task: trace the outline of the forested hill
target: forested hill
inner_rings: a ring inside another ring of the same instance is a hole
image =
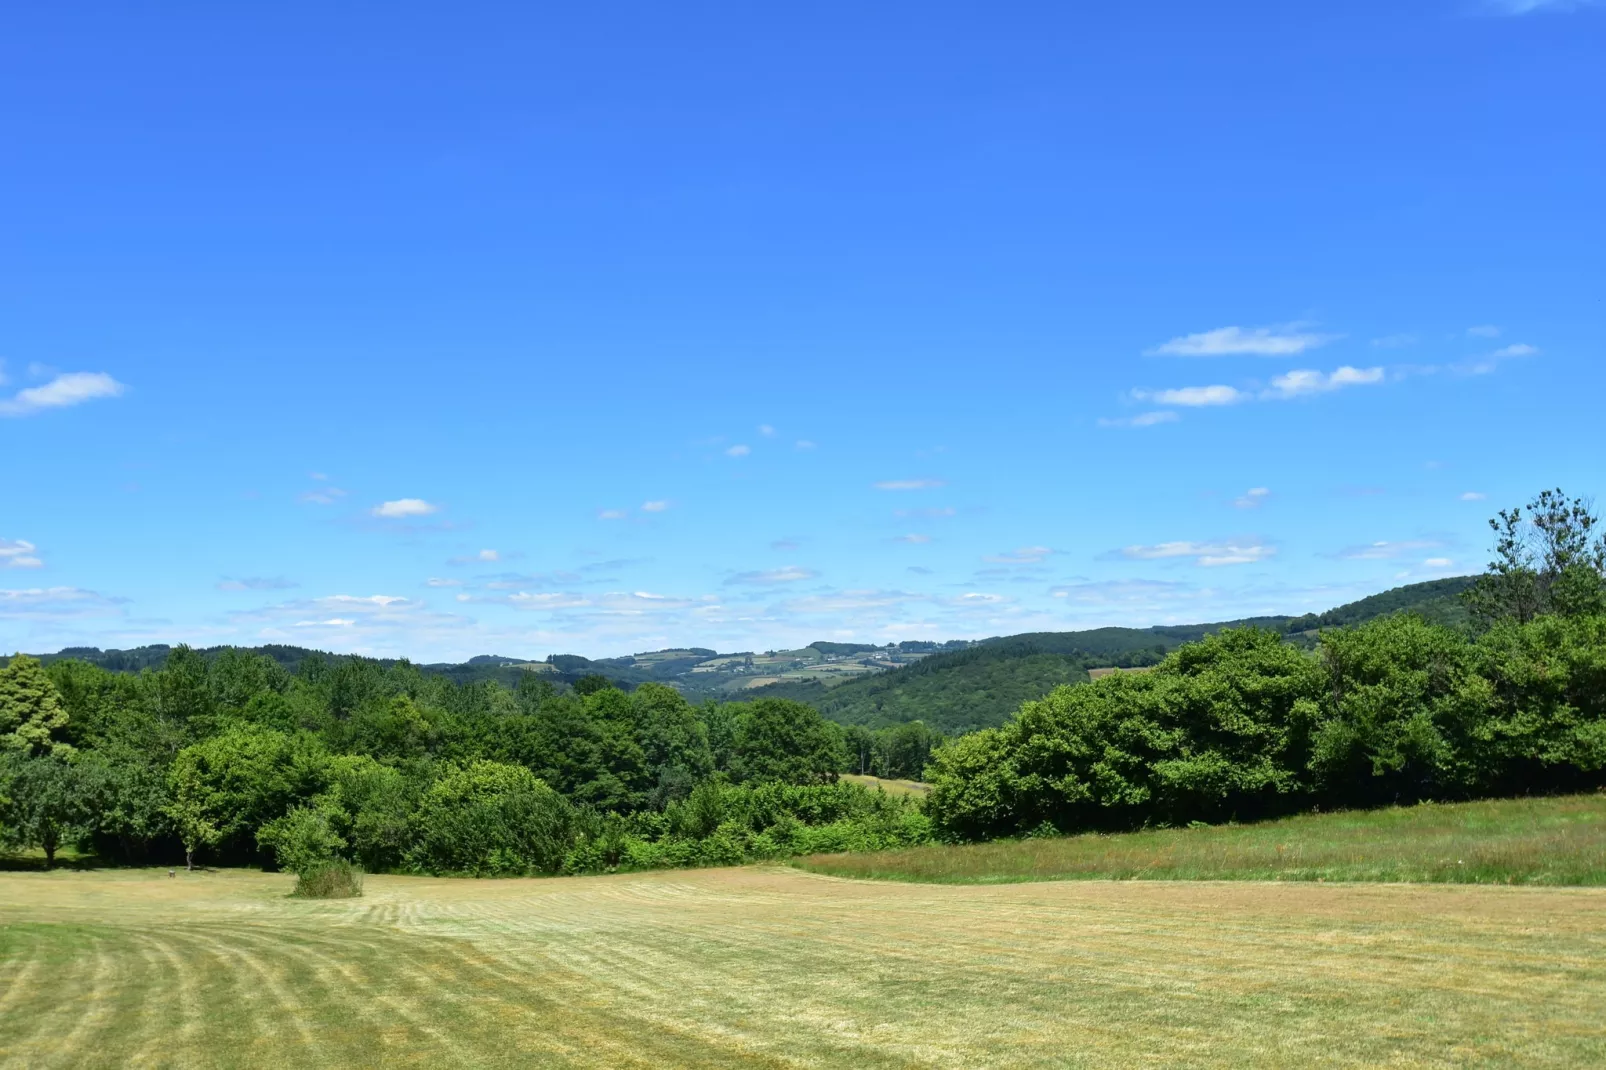
[[[827,688],[820,683],[785,683],[749,690],[748,696],[785,697],[807,702],[835,721],[876,727],[919,719],[943,732],[956,733],[1003,723],[1024,701],[1039,698],[1060,684],[1086,680],[1089,667],[1141,667],[1156,664],[1173,648],[1228,627],[1251,625],[1284,633],[1297,643],[1313,643],[1322,628],[1346,626],[1408,610],[1443,624],[1461,625],[1468,619],[1459,597],[1474,577],[1457,577],[1399,587],[1316,615],[1262,617],[1207,624],[1140,629],[1112,627],[1076,632],[1041,632],[989,639],[962,651],[935,654],[915,664]]]
[[[1087,668],[1152,666],[1178,645],[1228,627],[1249,624],[1281,632],[1297,643],[1312,644],[1322,628],[1351,625],[1409,609],[1437,622],[1460,626],[1468,618],[1459,598],[1473,577],[1458,577],[1399,587],[1316,615],[1263,617],[1195,625],[1028,633],[973,642],[906,642],[895,647],[819,642],[798,650],[721,654],[707,648],[681,648],[596,660],[576,655],[553,655],[541,661],[485,654],[463,663],[420,664],[421,670],[463,684],[492,680],[511,688],[532,672],[562,686],[597,674],[627,689],[649,682],[669,683],[693,700],[782,696],[808,702],[835,721],[872,727],[918,720],[949,733],[1000,724],[1024,701],[1040,697],[1060,684],[1085,680]],[[66,658],[86,661],[115,672],[137,672],[164,666],[172,647],[155,645],[126,650],[75,647],[40,656],[45,663]],[[345,657],[283,644],[253,648],[293,673],[309,658],[340,660]],[[210,658],[228,648],[216,647],[200,651]],[[781,681],[767,686],[748,686],[764,679]],[[398,662],[377,659],[382,668]]]

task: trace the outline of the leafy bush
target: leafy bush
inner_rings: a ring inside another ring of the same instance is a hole
[[[411,820],[412,845],[405,855],[406,865],[415,871],[490,876],[557,872],[571,845],[574,816],[570,804],[524,767],[479,760],[465,767],[454,767],[428,788]]]
[[[363,893],[363,875],[360,869],[345,861],[336,860],[317,865],[299,874],[295,889],[291,892],[292,897],[327,899],[360,897]]]

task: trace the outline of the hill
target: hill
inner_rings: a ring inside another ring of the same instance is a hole
[[[1025,633],[977,641],[905,642],[883,646],[820,641],[795,650],[725,653],[699,647],[674,648],[604,659],[557,653],[542,660],[483,654],[462,663],[421,664],[419,670],[464,684],[493,680],[511,688],[533,672],[562,687],[590,675],[600,675],[628,690],[647,682],[669,683],[694,701],[780,697],[807,702],[838,722],[875,727],[918,720],[949,733],[1000,724],[1024,701],[1040,697],[1060,684],[1086,681],[1088,668],[1151,666],[1181,644],[1230,626],[1253,625],[1283,632],[1291,641],[1312,646],[1322,629],[1345,626],[1407,610],[1451,626],[1464,626],[1468,618],[1459,598],[1474,577],[1456,577],[1395,588],[1315,615],[1261,617],[1194,625]],[[74,657],[120,673],[162,667],[172,647],[159,644],[125,650],[73,647],[39,657],[45,662]],[[251,649],[294,671],[307,658],[341,659],[349,656],[272,643]],[[210,657],[228,648],[220,646],[200,651]],[[372,659],[385,666],[397,664],[395,659]]]
[[[958,733],[1002,723],[1025,701],[1038,698],[1061,684],[1087,680],[1087,669],[1153,665],[1178,646],[1224,628],[1251,625],[1285,633],[1294,642],[1311,646],[1323,628],[1346,626],[1408,610],[1455,627],[1468,620],[1458,597],[1473,581],[1473,577],[1459,577],[1399,587],[1316,615],[1260,617],[1196,625],[1151,627],[1143,629],[1111,627],[1081,631],[1027,633],[985,640],[965,650],[930,654],[916,664],[830,687],[810,682],[784,682],[750,691],[752,697],[786,697],[810,703],[831,719],[844,723],[877,727],[919,719],[943,732]]]

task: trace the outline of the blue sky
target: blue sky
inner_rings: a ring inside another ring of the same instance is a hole
[[[0,442],[0,648],[278,642],[437,661],[481,653],[606,655],[685,644],[757,650],[829,638],[876,642],[1306,612],[1406,582],[1481,568],[1490,513],[1547,486],[1601,493],[1606,279],[1606,6],[1582,3],[1360,2],[1337,4],[956,5],[484,5],[37,5],[10,13],[0,45]]]

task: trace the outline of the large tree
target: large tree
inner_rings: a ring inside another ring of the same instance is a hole
[[[57,692],[37,659],[18,653],[0,672],[0,751],[33,756],[56,754],[64,757],[73,750],[62,738],[69,718]]]
[[[1543,491],[1525,506],[1501,511],[1488,522],[1495,534],[1494,557],[1487,571],[1465,595],[1470,612],[1485,627],[1501,620],[1513,620],[1520,624],[1546,614],[1577,616],[1606,611],[1606,534],[1596,533],[1600,523],[1588,499],[1570,498],[1560,488]]]

